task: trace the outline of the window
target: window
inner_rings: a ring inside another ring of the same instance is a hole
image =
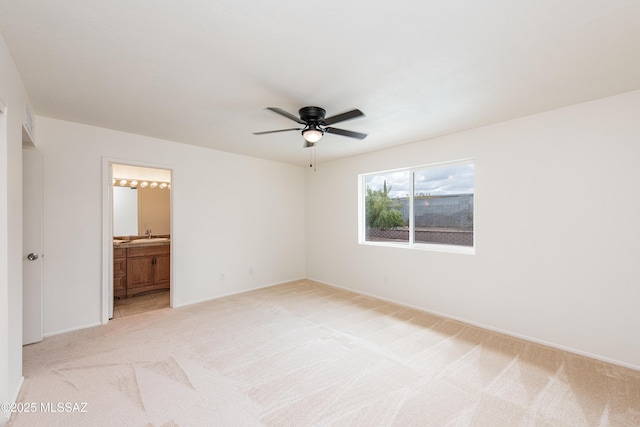
[[[361,197],[360,242],[377,244],[396,245],[428,249],[450,250],[473,253],[474,241],[474,165],[472,160],[452,163],[423,166],[398,170],[360,175]]]

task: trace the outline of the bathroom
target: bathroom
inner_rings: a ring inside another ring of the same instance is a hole
[[[112,318],[124,317],[170,306],[171,266],[171,170],[119,164],[111,163],[113,216],[113,257],[113,283],[111,291],[113,301]]]

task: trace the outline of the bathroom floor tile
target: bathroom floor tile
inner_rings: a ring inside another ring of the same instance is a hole
[[[114,300],[113,318],[125,317],[145,312],[170,307],[170,294],[169,290],[161,290],[142,295],[132,297],[126,299]]]

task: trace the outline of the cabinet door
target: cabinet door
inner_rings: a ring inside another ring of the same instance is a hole
[[[154,275],[154,284],[161,284],[170,283],[170,254],[160,255],[155,256]]]
[[[129,290],[133,288],[147,286],[153,284],[153,272],[154,274],[153,256],[147,257],[136,257],[127,259],[127,289]]]

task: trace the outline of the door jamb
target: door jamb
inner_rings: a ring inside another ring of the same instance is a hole
[[[107,157],[102,157],[102,263],[101,322],[106,325],[109,321],[109,305],[110,291],[113,287],[113,207],[111,164],[119,164],[149,168],[171,170],[170,221],[171,249],[170,268],[170,307],[174,307],[174,302],[177,294],[174,270],[174,235],[175,231],[174,210],[175,178],[175,167],[172,165],[153,163],[141,161]]]

